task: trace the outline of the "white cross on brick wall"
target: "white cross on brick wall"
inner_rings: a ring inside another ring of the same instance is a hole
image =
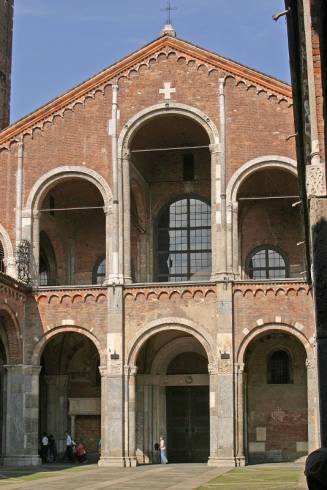
[[[171,88],[171,82],[166,82],[164,83],[164,87],[163,89],[159,89],[159,93],[162,94],[164,94],[164,98],[165,100],[169,100],[171,98],[171,94],[176,92],[176,90],[175,88]]]

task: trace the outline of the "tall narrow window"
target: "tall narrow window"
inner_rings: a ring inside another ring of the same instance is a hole
[[[210,278],[211,268],[211,215],[210,206],[205,202],[201,200],[193,198],[185,198],[176,201],[166,207],[161,214],[158,222],[157,263],[157,277],[159,281],[183,281],[192,280],[196,281],[207,280]]]
[[[48,286],[49,284],[49,265],[48,261],[45,256],[42,254],[40,255],[39,272],[39,285],[42,286]]]
[[[247,273],[251,279],[271,279],[286,278],[288,274],[287,262],[285,256],[279,251],[275,249],[267,247],[261,247],[253,251],[250,255],[247,261]]]
[[[105,257],[102,257],[97,260],[93,272],[93,284],[95,284],[102,285],[105,279],[106,268],[105,265]]]
[[[268,384],[287,384],[291,383],[291,372],[290,360],[289,356],[287,352],[283,350],[279,350],[271,354],[268,360]]]
[[[0,243],[0,272],[5,272],[4,255],[4,251],[1,241]]]

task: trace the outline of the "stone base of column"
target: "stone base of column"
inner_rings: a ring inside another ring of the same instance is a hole
[[[136,457],[126,457],[125,460],[125,466],[128,467],[136,467],[138,463],[137,464],[137,460]]]
[[[245,456],[239,456],[235,457],[235,465],[238,467],[242,467],[246,465],[246,463]]]
[[[122,468],[127,466],[126,463],[126,459],[130,459],[128,458],[120,457],[116,457],[102,456],[98,462],[98,466],[103,467],[118,467]]]
[[[229,457],[223,458],[225,457],[209,457],[208,462],[208,466],[219,467],[234,467],[236,466],[234,458]]]
[[[41,465],[41,458],[37,455],[16,455],[14,456],[4,456],[3,461],[3,465],[6,466],[36,466]]]

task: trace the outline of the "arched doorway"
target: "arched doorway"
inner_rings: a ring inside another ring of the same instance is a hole
[[[166,438],[169,462],[176,463],[199,462],[207,462],[210,450],[209,391],[208,359],[205,351],[199,341],[192,336],[183,332],[175,330],[169,330],[157,334],[149,338],[143,346],[137,357],[136,400],[136,456],[139,463],[157,462],[159,456],[154,449],[154,445],[162,434]]]
[[[272,330],[255,338],[248,346],[245,355],[245,374],[246,378],[245,389],[245,432],[247,459],[249,463],[293,461],[308,453],[308,414],[306,352],[304,347],[296,337],[286,332]]]
[[[98,351],[92,341],[82,334],[71,332],[58,334],[50,339],[44,348],[41,358],[40,391],[40,422],[39,426],[40,434],[44,432],[54,435],[60,454],[65,450],[65,431],[71,432],[76,441],[83,440],[91,457],[97,455],[101,429],[100,414],[101,387],[99,369],[100,360]]]

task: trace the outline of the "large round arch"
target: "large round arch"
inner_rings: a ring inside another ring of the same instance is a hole
[[[205,113],[198,109],[189,105],[170,101],[169,104],[162,103],[151,106],[135,114],[132,118],[128,120],[120,134],[118,142],[119,157],[123,157],[124,152],[129,151],[131,140],[138,129],[151,119],[165,115],[177,115],[187,117],[198,123],[199,125],[203,127],[209,136],[210,144],[215,145],[219,145],[219,133],[214,123]]]
[[[91,332],[87,329],[82,327],[76,326],[60,326],[52,329],[44,334],[37,342],[34,347],[31,359],[32,365],[39,365],[40,363],[41,357],[44,350],[49,341],[57,335],[64,333],[75,333],[80,334],[88,338],[94,345],[98,352],[100,359],[100,365],[105,365],[106,359],[105,349],[102,348],[99,339]]]
[[[297,166],[296,161],[287,157],[275,155],[268,155],[264,156],[260,156],[245,163],[234,173],[228,183],[226,191],[226,198],[228,203],[233,203],[237,201],[237,196],[239,189],[244,181],[252,174],[260,170],[269,169],[279,169],[287,171],[296,176],[297,174]]]
[[[54,186],[61,181],[67,179],[78,178],[86,180],[95,185],[101,194],[106,208],[109,209],[112,203],[112,192],[106,180],[99,174],[93,170],[83,166],[58,166],[58,167],[41,176],[34,184],[27,199],[26,204],[25,213],[33,212],[31,210],[38,210],[43,197],[48,192],[50,188]]]
[[[158,333],[171,330],[175,330],[184,332],[196,338],[202,346],[207,355],[209,364],[214,365],[216,360],[212,348],[214,344],[212,337],[205,329],[205,328],[190,320],[184,318],[172,317],[168,317],[152,321],[137,332],[132,341],[131,346],[127,354],[127,363],[131,368],[135,368],[138,355],[143,345],[149,338]]]

